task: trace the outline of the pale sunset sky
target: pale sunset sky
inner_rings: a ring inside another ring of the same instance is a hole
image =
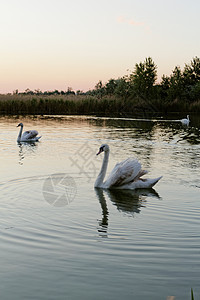
[[[95,87],[96,83],[100,80],[104,83],[112,78],[116,79],[125,75],[134,70],[135,64],[150,56],[158,67],[158,82],[163,74],[170,75],[177,64],[182,68],[196,56],[200,57],[200,0],[103,0],[99,1],[91,0],[54,0],[1,0],[0,5],[0,93],[11,93],[15,90],[23,91],[28,88],[32,90],[39,89],[43,91],[48,90],[66,90],[70,86],[74,91],[79,90],[86,91]]]

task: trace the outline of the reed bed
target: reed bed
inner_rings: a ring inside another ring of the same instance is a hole
[[[95,96],[83,95],[34,95],[0,95],[0,115],[14,115],[18,114],[23,115],[41,115],[46,114],[50,115],[57,114],[68,115],[72,114],[83,115],[95,115],[124,117],[145,115],[158,113],[167,114],[173,112],[200,112],[200,101],[198,101],[191,103],[190,102],[177,100],[169,102],[158,99],[148,101],[143,99],[130,97],[126,99],[113,96],[106,96],[99,98]]]

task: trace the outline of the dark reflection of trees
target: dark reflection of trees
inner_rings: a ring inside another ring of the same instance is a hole
[[[200,142],[200,131],[198,128],[188,125],[190,126],[183,126],[181,123],[177,122],[174,122],[170,123],[158,123],[157,126],[157,132],[158,130],[160,136],[162,136],[164,141],[169,142],[174,140],[175,139],[177,140],[177,144],[178,143],[182,141],[187,141],[190,145],[199,144]]]
[[[91,120],[92,124],[101,128],[116,129],[114,130],[107,130],[105,138],[112,139],[119,138],[123,140],[128,136],[129,138],[140,139],[145,138],[143,139],[149,140],[154,139],[155,133],[160,130],[161,137],[166,142],[168,138],[172,140],[175,135],[180,134],[180,139],[186,140],[191,144],[196,144],[200,143],[200,139],[199,122],[197,122],[197,118],[193,117],[189,126],[184,126],[176,119],[171,119],[166,120],[162,119],[152,119],[154,120],[146,119],[122,119],[118,118],[114,119],[110,118],[98,118]]]
[[[184,128],[181,123],[174,120],[163,120],[159,119],[155,120],[145,119],[122,119],[118,118],[114,119],[110,118],[105,118],[70,116],[57,117],[55,116],[45,116],[40,118],[46,125],[51,126],[55,125],[55,122],[67,126],[72,126],[76,125],[80,126],[80,123],[87,125],[88,124],[99,128],[99,132],[103,129],[109,129],[102,133],[104,138],[112,140],[120,138],[121,140],[125,140],[127,137],[135,139],[135,141],[143,139],[148,140],[154,140],[156,135],[160,134],[161,138],[165,141],[171,140],[178,134],[180,134],[180,139],[185,139],[192,144],[196,144],[200,142],[199,133],[200,135],[199,129],[191,126]],[[185,132],[185,136],[181,135]]]
[[[189,143],[193,145],[200,144],[200,131],[196,128],[187,128],[187,129],[180,137],[180,142],[182,139],[182,141],[186,140]]]
[[[133,119],[122,119],[124,120],[118,119],[94,119],[93,121],[92,119],[92,124],[101,127],[114,128],[118,128],[122,130],[123,133],[123,129],[134,129],[134,132],[146,132],[146,133],[151,131],[154,125],[154,123],[150,121],[144,120],[144,121]]]
[[[109,213],[106,201],[105,194],[106,194],[113,204],[114,205],[116,206],[118,210],[132,216],[136,213],[140,213],[142,207],[145,207],[146,199],[149,197],[155,197],[159,199],[160,199],[160,197],[157,192],[153,189],[148,189],[126,190],[107,190],[99,188],[95,188],[95,191],[98,199],[101,206],[102,212],[102,218],[99,222],[99,226],[98,231],[100,235],[102,235],[107,236],[107,232],[109,217],[108,219]]]
[[[24,161],[25,157],[33,155],[37,149],[37,144],[33,142],[29,143],[24,142],[22,143],[18,143],[19,151],[19,164],[22,165],[23,163],[23,159]]]

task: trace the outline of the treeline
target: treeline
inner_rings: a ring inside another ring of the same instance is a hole
[[[107,83],[103,85],[101,81],[96,85],[95,89],[88,93],[92,95],[96,95],[100,97],[113,95],[124,98],[140,98],[146,100],[158,99],[164,102],[169,102],[181,100],[192,102],[200,100],[200,58],[197,57],[193,58],[190,64],[186,64],[183,70],[178,66],[175,67],[170,76],[163,75],[160,83],[156,85],[157,75],[157,67],[153,61],[151,57],[145,59],[145,61],[135,65],[135,69],[130,75],[117,79],[110,79]]]
[[[44,91],[44,92],[39,89],[31,90],[28,88],[23,92],[19,92],[19,90],[17,89],[13,91],[13,95],[31,95],[42,96],[63,95],[74,95],[76,94],[70,86],[69,88],[68,86],[67,91],[60,90],[62,91],[56,90],[58,89],[51,91]],[[77,91],[77,95],[85,94],[82,91]]]
[[[170,76],[163,75],[160,84],[156,83],[157,77],[157,67],[150,56],[145,61],[135,65],[133,72],[118,79],[111,79],[104,84],[100,80],[93,89],[86,92],[79,91],[74,92],[72,88],[68,88],[67,91],[47,91],[43,92],[39,90],[32,91],[28,89],[20,93],[16,90],[12,95],[0,95],[0,114],[93,114],[108,115],[123,116],[140,115],[150,113],[154,113],[185,112],[200,112],[200,58],[194,57],[190,63],[185,65],[182,71],[179,65],[175,67]]]

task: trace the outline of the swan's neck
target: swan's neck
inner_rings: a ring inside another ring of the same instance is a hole
[[[103,185],[103,181],[105,177],[107,169],[109,157],[109,151],[105,151],[107,152],[104,152],[104,157],[101,169],[99,174],[96,180],[94,187],[102,187]]]
[[[20,126],[20,129],[19,134],[17,140],[17,142],[20,142],[21,141],[21,137],[23,129],[23,126]]]

